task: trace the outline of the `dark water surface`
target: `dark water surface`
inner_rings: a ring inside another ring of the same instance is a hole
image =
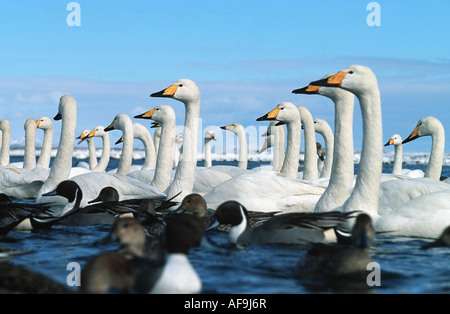
[[[309,246],[295,245],[264,245],[252,244],[242,249],[229,248],[226,234],[218,232],[210,232],[210,237],[213,242],[226,248],[216,251],[195,247],[188,256],[203,282],[204,292],[226,294],[274,294],[347,293],[450,293],[450,248],[436,248],[424,251],[419,248],[431,240],[427,239],[378,236],[371,249],[373,260],[380,265],[380,286],[369,287],[365,280],[357,281],[340,281],[326,282],[301,279],[295,275],[296,264],[305,254]],[[117,244],[112,244],[99,246],[96,242],[106,236],[111,227],[98,225],[78,227],[57,225],[47,232],[40,233],[10,232],[8,238],[13,242],[2,242],[0,246],[22,250],[36,250],[33,254],[14,257],[10,262],[23,265],[33,270],[51,277],[65,285],[67,277],[71,271],[66,269],[68,263],[77,262],[82,267],[90,257],[104,251],[117,248]],[[450,176],[450,167],[443,168],[443,175]],[[385,165],[383,171],[390,172],[390,165]],[[250,167],[257,166],[261,163],[250,163]],[[413,169],[425,168],[414,164]],[[113,161],[109,167],[116,167]]]

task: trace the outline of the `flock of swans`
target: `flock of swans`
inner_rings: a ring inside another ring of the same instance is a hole
[[[57,153],[50,168],[50,157],[53,129],[52,119],[44,117],[26,122],[26,148],[23,165],[9,164],[9,148],[10,126],[6,120],[0,120],[1,139],[0,170],[0,192],[21,199],[36,199],[36,204],[53,203],[65,206],[68,200],[60,196],[48,195],[63,180],[75,181],[84,193],[79,206],[86,206],[90,200],[95,199],[103,188],[111,186],[117,190],[121,200],[137,198],[166,199],[172,198],[179,202],[192,192],[201,194],[210,208],[215,209],[227,200],[237,201],[250,211],[269,212],[364,212],[372,218],[376,231],[394,235],[437,238],[450,223],[450,184],[440,180],[444,151],[445,133],[442,124],[434,117],[422,117],[408,138],[403,141],[397,133],[385,145],[394,145],[396,154],[393,173],[382,173],[383,138],[380,94],[376,76],[367,66],[353,65],[339,72],[326,75],[321,79],[293,91],[294,94],[321,95],[331,99],[334,105],[334,135],[326,121],[313,118],[307,108],[288,102],[281,102],[269,112],[256,120],[270,122],[263,150],[272,147],[274,156],[272,165],[249,170],[247,166],[247,143],[243,126],[236,122],[221,128],[236,134],[239,142],[239,162],[237,166],[213,166],[211,160],[211,141],[216,139],[211,131],[205,132],[205,167],[197,167],[197,146],[201,99],[199,88],[192,80],[181,79],[165,89],[150,96],[172,98],[184,104],[185,110],[184,133],[178,140],[175,131],[175,113],[171,106],[160,105],[149,111],[133,117],[137,119],[150,119],[158,123],[158,130],[152,138],[144,124],[134,123],[128,115],[118,113],[108,127],[99,126],[92,130],[84,130],[77,138],[88,142],[90,154],[88,166],[72,166],[73,151],[76,137],[77,103],[74,97],[67,95],[61,97],[55,120],[61,120],[61,130]],[[432,136],[432,148],[426,172],[401,170],[401,145],[422,136]],[[354,175],[353,150],[353,114],[355,95],[361,108],[363,124],[363,141],[358,174]],[[109,131],[117,129],[122,132],[122,152],[118,169],[105,173],[109,161],[110,145]],[[142,140],[147,157],[142,167],[133,166],[133,143],[135,139]],[[327,155],[319,170],[317,161],[316,132],[324,138]],[[41,155],[36,163],[34,143],[37,128],[45,130]],[[102,156],[97,163],[93,137],[102,137]],[[303,168],[299,169],[300,140],[304,129],[305,157]],[[182,141],[182,155],[177,157],[179,141]]]

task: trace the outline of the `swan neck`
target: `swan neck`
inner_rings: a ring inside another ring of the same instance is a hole
[[[105,132],[101,137],[102,137],[102,154],[99,161],[97,165],[93,170],[93,171],[98,172],[104,172],[106,169],[108,165],[110,158],[110,139],[109,134]]]
[[[181,194],[175,199],[182,200],[187,195],[192,193],[194,183],[197,160],[197,142],[200,107],[200,96],[196,100],[185,103],[185,112],[186,110],[182,146],[183,144],[183,152],[176,171],[174,179],[168,192],[168,198],[172,197],[181,192]]]
[[[131,168],[132,163],[133,143],[134,139],[133,134],[133,130],[131,122],[126,121],[123,131],[123,142],[122,153],[118,167],[117,174],[121,175],[125,175],[129,173]]]
[[[7,166],[10,162],[10,133],[11,135],[10,127],[7,127],[2,130],[2,146],[0,157],[0,166]]]
[[[323,168],[320,174],[320,177],[324,178],[328,178],[331,176],[331,172],[333,160],[334,150],[334,136],[331,130],[332,129],[327,128],[322,134],[322,135],[324,139],[325,143],[326,154],[323,166]]]
[[[369,213],[376,213],[378,208],[379,191],[380,187],[382,168],[383,142],[382,125],[381,104],[378,86],[370,91],[357,95],[361,108],[363,127],[363,139],[360,163],[357,177],[355,187],[346,205],[346,210],[362,210]]]
[[[146,170],[155,169],[156,163],[156,156],[155,147],[153,141],[150,134],[147,132],[142,137],[141,135],[139,139],[143,142],[145,154],[145,158],[144,163],[142,167],[142,170]]]
[[[301,130],[300,119],[297,121],[291,121],[286,124],[287,132],[287,147],[285,157],[281,171],[281,173],[289,177],[293,178],[297,178],[298,169],[299,155],[301,140]]]
[[[315,212],[326,212],[334,210],[342,206],[349,197],[353,185],[354,171],[354,164],[353,155],[354,151],[353,142],[353,127],[354,95],[348,92],[344,92],[341,97],[332,98],[335,108],[334,131],[334,142],[333,161],[331,169],[331,173],[329,183],[327,188],[320,198],[315,208]]]
[[[161,124],[161,130],[159,139],[159,150],[156,162],[155,174],[152,181],[151,185],[160,190],[160,191],[164,191],[168,187],[170,183],[170,176],[173,164],[172,143],[175,136],[175,120],[167,121]]]
[[[272,126],[274,137],[273,161],[273,171],[280,172],[285,158],[285,130],[283,126]]]
[[[239,126],[237,134],[239,145],[239,156],[238,163],[237,167],[244,169],[247,169],[248,163],[248,145],[245,130]]]
[[[209,138],[205,138],[204,153],[204,167],[206,167],[207,168],[212,166],[211,146],[211,141],[213,141]]]
[[[94,169],[97,165],[96,149],[95,144],[93,139],[89,139],[87,140],[88,144],[89,160],[89,168],[90,170]]]
[[[445,133],[444,128],[440,125],[432,134],[432,146],[429,161],[425,173],[424,177],[432,179],[439,180],[440,178],[442,169],[444,152],[445,148]]]
[[[36,132],[36,125],[33,119],[32,121],[33,125],[29,127],[27,126],[26,125],[25,132],[25,149],[23,167],[24,169],[28,169],[30,170],[35,168],[36,166],[35,146]]]
[[[400,145],[395,145],[394,162],[393,167],[392,174],[401,175],[402,173],[402,159],[403,151],[403,147],[400,143]]]
[[[304,127],[305,152],[303,172],[303,180],[313,180],[318,178],[317,160],[316,149],[316,144],[315,131],[312,117],[309,111],[305,110],[301,110],[301,121]]]
[[[37,167],[48,168],[49,168],[50,163],[51,155],[53,140],[53,127],[45,129],[44,130],[43,143],[41,149],[40,155],[38,160],[37,163]]]

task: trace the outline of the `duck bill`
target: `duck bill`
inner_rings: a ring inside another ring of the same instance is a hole
[[[170,98],[174,96],[179,86],[177,85],[172,85],[167,88],[158,92],[154,93],[151,94],[150,97],[157,97]]]
[[[274,109],[265,115],[260,117],[255,120],[257,121],[269,121],[276,120],[276,116],[277,117],[280,110],[279,108],[276,108]]]
[[[60,114],[58,111],[57,115],[53,118],[55,121],[61,120],[62,118],[61,112]]]
[[[320,91],[321,86],[313,85],[307,85],[309,86],[293,90],[292,93],[297,94],[319,94],[319,89]]]
[[[390,139],[384,146],[389,146],[394,144],[394,139]]]
[[[152,119],[153,114],[155,113],[156,109],[153,109],[151,110],[139,115],[137,115],[133,118],[146,119]]]
[[[412,133],[402,142],[402,144],[407,143],[416,139],[419,137],[420,137],[418,133],[419,131],[419,126],[416,126]]]
[[[208,227],[207,226],[206,231],[208,231],[214,229],[218,226],[220,225],[220,224],[216,218],[213,223]]]
[[[348,73],[349,72],[343,72],[341,71],[327,78],[315,81],[310,83],[310,85],[320,86],[329,87],[340,87],[342,83],[343,80]]]
[[[41,195],[43,196],[55,196],[59,195],[57,194],[57,190],[55,187],[55,189],[51,191],[44,194]]]

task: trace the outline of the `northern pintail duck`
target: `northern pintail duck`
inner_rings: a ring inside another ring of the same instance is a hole
[[[352,244],[330,244],[316,243],[307,253],[304,259],[301,260],[297,266],[298,272],[302,277],[328,277],[354,275],[362,275],[367,276],[367,265],[372,262],[370,255],[370,247],[375,237],[375,231],[370,216],[363,213],[358,215],[352,230]]]
[[[132,256],[130,260],[117,252],[110,252],[101,254],[90,260],[82,270],[81,279],[82,291],[90,293],[100,293],[119,292],[169,294],[179,293],[183,294],[200,293],[202,288],[202,283],[197,273],[189,261],[187,254],[191,248],[199,245],[202,237],[204,228],[199,218],[195,216],[186,214],[177,214],[170,218],[165,229],[165,246],[166,256],[164,260],[157,262],[145,258]]]
[[[179,210],[189,213],[193,213],[201,219],[204,226],[206,228],[210,227],[215,221],[215,212],[213,209],[207,208],[207,204],[205,200],[201,195],[196,193],[192,193],[184,198],[179,208]],[[249,223],[252,228],[262,223],[269,218],[273,216],[279,212],[263,212],[247,211],[249,219]],[[232,226],[228,225],[222,224],[215,227],[220,231],[228,232]]]
[[[109,240],[117,241],[118,243],[122,244],[122,248],[118,249],[118,253],[129,259],[133,257],[140,257],[155,260],[159,260],[163,258],[164,254],[161,243],[160,238],[154,238],[146,236],[146,231],[140,221],[134,218],[128,217],[124,217],[122,218],[118,218],[112,226],[112,230],[108,236]]]
[[[450,226],[443,231],[439,238],[434,241],[423,246],[422,245],[422,249],[426,249],[434,247],[450,247]]]
[[[337,242],[335,230],[349,218],[353,217],[354,212],[345,213],[339,212],[317,213],[289,213],[276,215],[266,220],[259,225],[253,228],[249,224],[249,217],[246,208],[238,202],[234,201],[228,201],[223,203],[216,209],[215,216],[218,224],[227,224],[231,225],[229,233],[229,240],[232,244],[263,243],[275,243],[298,244],[326,242]]]

